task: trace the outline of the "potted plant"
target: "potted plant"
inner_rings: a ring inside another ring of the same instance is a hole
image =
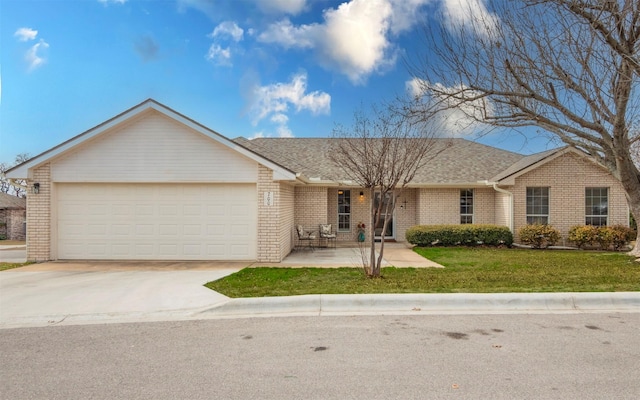
[[[364,223],[363,222],[359,222],[357,225],[358,232],[358,236],[357,238],[358,242],[364,242],[365,240],[365,229],[366,227]]]

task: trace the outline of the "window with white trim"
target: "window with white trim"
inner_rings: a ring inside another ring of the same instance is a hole
[[[474,193],[473,189],[464,189],[460,191],[460,224],[473,224],[473,197]]]
[[[350,190],[338,190],[338,231],[345,232],[350,231],[351,215],[351,201]]]
[[[585,225],[602,226],[608,226],[608,188],[604,187],[594,187],[592,188],[585,188]]]
[[[526,218],[527,224],[549,224],[549,187],[526,187]]]

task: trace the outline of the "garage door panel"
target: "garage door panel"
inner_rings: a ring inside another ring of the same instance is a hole
[[[204,185],[200,184],[76,184],[57,184],[58,259],[139,259],[250,260],[256,258],[257,224],[257,198],[255,185],[247,184]]]

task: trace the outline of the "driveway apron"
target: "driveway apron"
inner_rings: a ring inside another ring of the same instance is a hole
[[[153,262],[115,263],[75,263],[49,262],[0,272],[0,327],[31,326],[44,326],[62,323],[68,324],[72,323],[148,321],[175,319],[188,319],[195,311],[228,301],[227,297],[203,286],[207,282],[218,279],[242,269],[248,263],[163,263]]]

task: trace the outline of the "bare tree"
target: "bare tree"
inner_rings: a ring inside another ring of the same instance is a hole
[[[470,2],[466,18],[435,30],[427,30],[426,36],[431,53],[409,66],[424,96],[409,107],[413,115],[431,119],[435,114],[454,109],[463,111],[468,118],[499,127],[537,126],[567,144],[581,149],[604,165],[623,186],[631,212],[636,219],[640,220],[640,175],[638,164],[633,161],[633,150],[640,140],[640,3],[635,0],[490,0]],[[640,256],[640,239],[631,253]]]
[[[393,111],[389,108],[380,109],[373,106],[369,115],[360,110],[355,112],[352,127],[336,126],[331,135],[335,139],[331,154],[331,161],[342,170],[345,178],[369,190],[369,228],[370,253],[368,266],[363,256],[365,273],[372,277],[380,277],[385,242],[381,239],[377,259],[374,230],[383,221],[381,228],[384,235],[388,227],[389,216],[393,214],[396,204],[396,200],[414,177],[417,171],[425,165],[436,153],[433,129],[427,129],[423,123],[415,123],[407,117]],[[374,202],[377,195],[380,201]]]
[[[12,183],[8,178],[5,177],[5,172],[12,167],[26,161],[30,159],[29,155],[26,153],[22,153],[17,155],[15,159],[13,165],[5,162],[0,162],[0,193],[4,193],[14,195],[22,198],[26,196],[26,190],[24,186],[26,185],[26,181],[22,180],[18,180]]]

